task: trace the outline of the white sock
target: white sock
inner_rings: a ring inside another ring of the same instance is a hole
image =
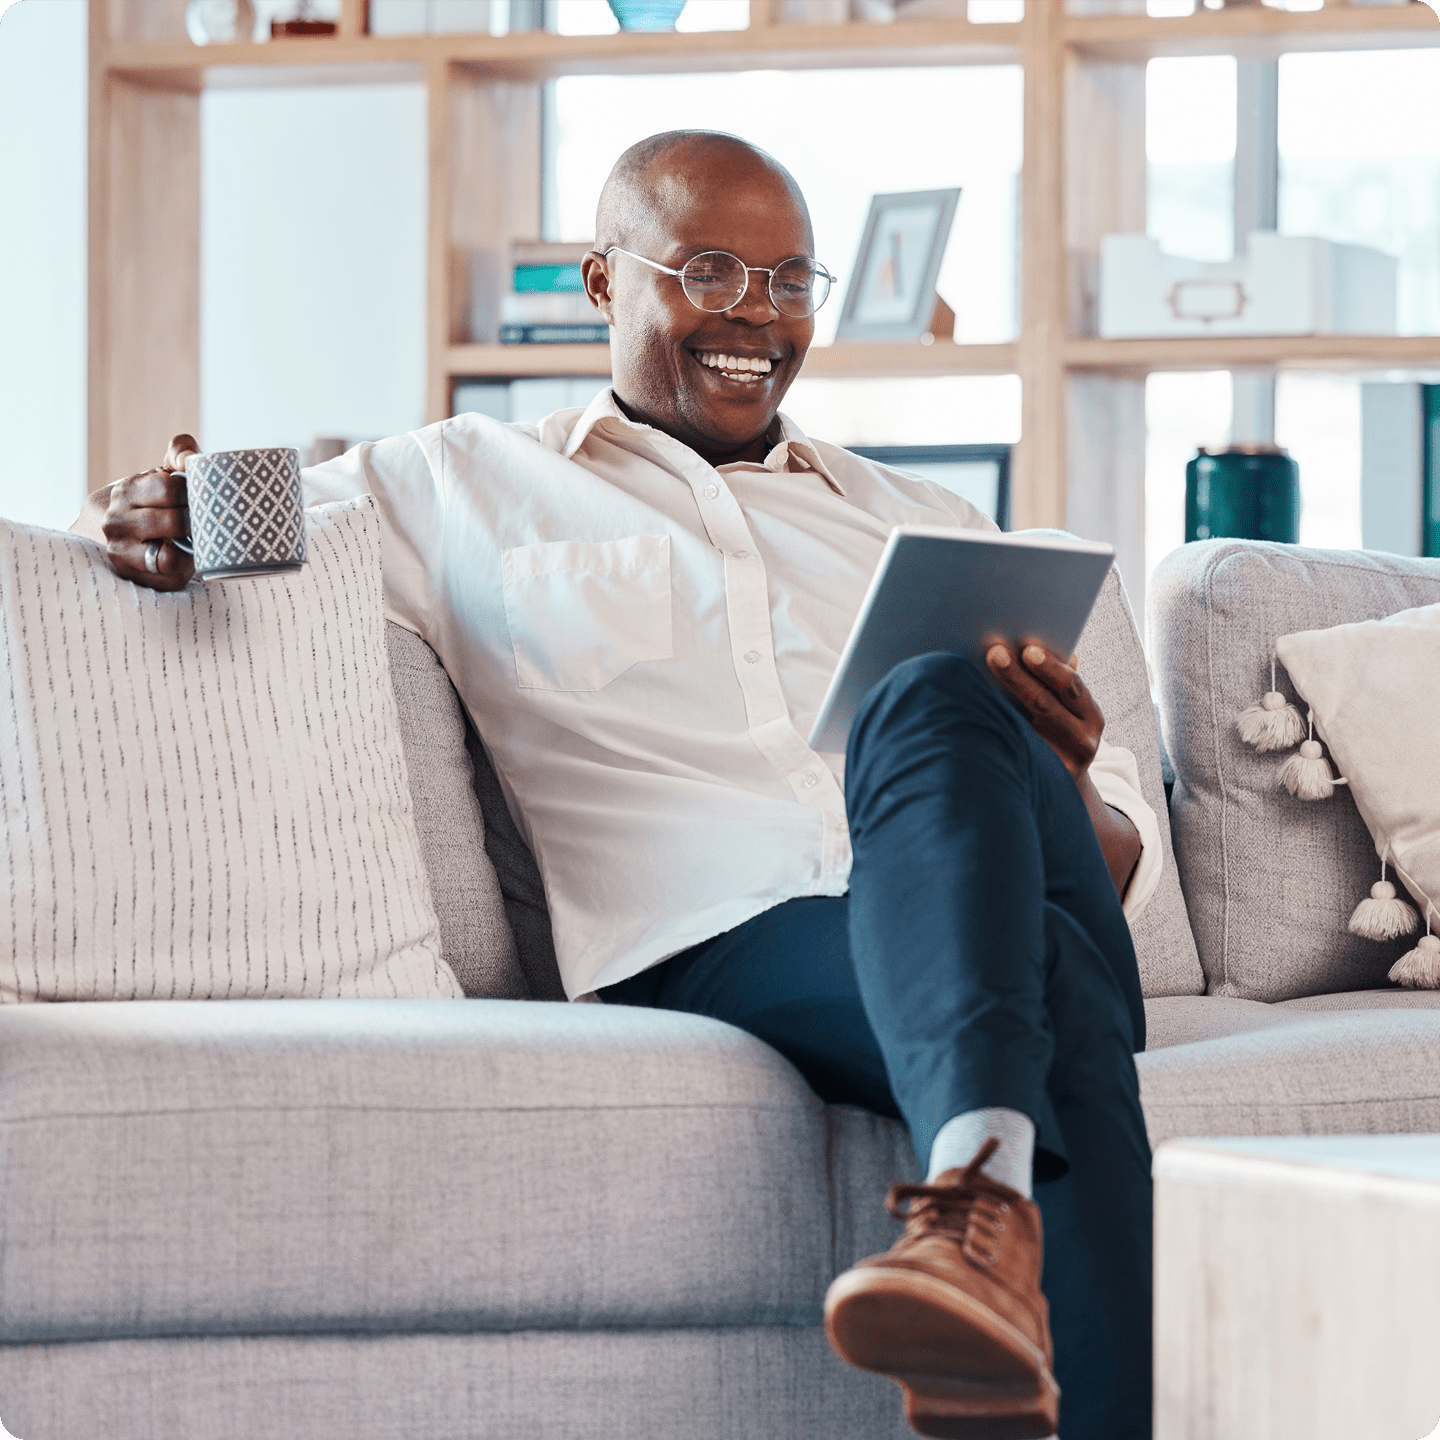
[[[952,1118],[941,1127],[934,1141],[929,1159],[927,1181],[932,1181],[944,1171],[968,1165],[984,1142],[994,1136],[1000,1143],[999,1147],[981,1169],[990,1177],[1018,1191],[1028,1199],[1032,1197],[1032,1167],[1036,1128],[1028,1116],[1013,1109],[996,1107],[973,1110]]]

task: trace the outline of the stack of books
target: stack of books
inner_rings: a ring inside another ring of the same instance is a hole
[[[499,297],[498,340],[502,344],[607,343],[610,331],[584,292],[580,261],[592,247],[588,243],[516,242],[511,246],[509,291]]]

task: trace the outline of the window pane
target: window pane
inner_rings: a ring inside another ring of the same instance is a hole
[[[1279,219],[1281,232],[1373,246],[1399,258],[1398,316],[1400,333],[1440,334],[1440,127],[1435,118],[1436,97],[1440,95],[1440,51],[1419,51],[1289,55],[1280,60],[1279,121],[1280,166]]]
[[[817,257],[840,277],[840,284],[817,316],[817,344],[833,338],[872,194],[960,186],[962,193],[937,286],[957,314],[956,339],[973,342],[1003,342],[1015,337],[1016,224],[1022,112],[1021,76],[1018,67],[963,68],[562,78],[554,83],[555,143],[550,149],[557,239],[591,240],[598,194],[614,161],[627,146],[663,128],[706,128],[738,133],[769,151],[792,171],[808,199],[815,228]]]
[[[1361,476],[1360,383],[1357,377],[1299,373],[1281,373],[1276,382],[1276,442],[1287,448],[1299,467],[1301,492],[1300,545],[1344,549],[1361,547]]]
[[[1229,371],[1207,372],[1162,372],[1150,374],[1146,383],[1146,579],[1163,557],[1184,543],[1186,467],[1200,446],[1222,447],[1227,443],[1232,417],[1232,383]]]
[[[1234,217],[1234,162],[1236,139],[1236,64],[1232,56],[1152,60],[1146,74],[1147,230],[1166,253],[1207,261],[1224,261],[1232,258]]]

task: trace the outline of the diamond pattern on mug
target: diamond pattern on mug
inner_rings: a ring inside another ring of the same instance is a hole
[[[306,551],[298,456],[294,449],[208,454],[191,462],[197,493],[191,497],[192,538],[197,568],[203,573],[218,570],[305,563]]]

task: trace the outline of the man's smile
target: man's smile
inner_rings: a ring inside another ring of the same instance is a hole
[[[748,355],[716,350],[697,350],[689,352],[700,365],[710,369],[725,380],[742,385],[757,385],[763,383],[771,374],[775,365],[781,357],[756,354]]]

